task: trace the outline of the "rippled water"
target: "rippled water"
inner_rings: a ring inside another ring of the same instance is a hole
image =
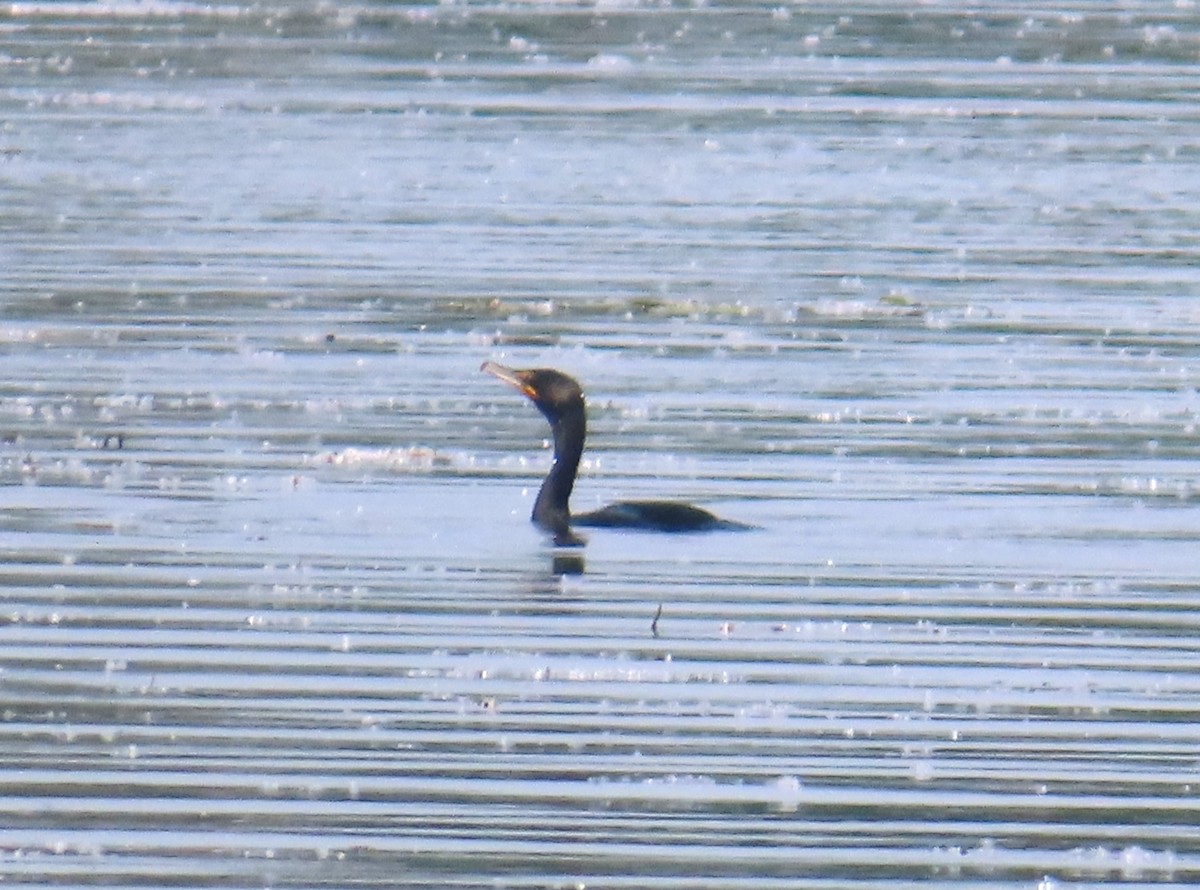
[[[1190,3],[965,4],[946,1],[903,10],[893,4],[360,4],[14,3],[0,6],[0,859],[4,882],[94,886],[889,887],[922,880],[963,887],[1200,882],[1200,718],[1197,430],[1200,21]],[[477,370],[483,360],[567,369],[589,390],[591,436],[575,507],[660,494],[692,500],[761,528],[749,534],[672,537],[593,530],[582,553],[555,552],[526,521],[547,457],[545,423],[520,396]]]

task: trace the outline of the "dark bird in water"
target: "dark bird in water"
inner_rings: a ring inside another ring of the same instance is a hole
[[[482,370],[515,387],[534,403],[551,425],[554,445],[553,464],[538,493],[531,517],[534,524],[554,535],[557,545],[581,546],[585,541],[573,533],[572,526],[627,528],[675,533],[720,530],[746,530],[752,526],[722,519],[705,510],[686,503],[667,501],[621,501],[592,512],[574,515],[570,514],[569,503],[586,437],[586,411],[584,395],[578,381],[554,369],[513,369],[488,361],[481,366]]]

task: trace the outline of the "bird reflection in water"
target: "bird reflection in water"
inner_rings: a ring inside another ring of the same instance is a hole
[[[561,552],[557,551],[552,555],[551,564],[551,574],[556,577],[580,575],[585,574],[585,562],[581,552],[577,550],[573,552]]]

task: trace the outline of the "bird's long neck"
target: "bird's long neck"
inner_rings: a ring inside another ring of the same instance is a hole
[[[554,444],[553,464],[538,493],[532,515],[533,522],[543,528],[556,534],[561,534],[569,531],[570,519],[569,500],[582,454],[586,435],[586,417],[584,405],[581,400],[576,410],[574,406],[551,422]]]

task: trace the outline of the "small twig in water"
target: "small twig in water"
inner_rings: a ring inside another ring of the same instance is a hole
[[[660,602],[651,624],[651,629],[653,637],[657,639],[659,637],[658,628],[658,622],[663,612],[663,606]]]

